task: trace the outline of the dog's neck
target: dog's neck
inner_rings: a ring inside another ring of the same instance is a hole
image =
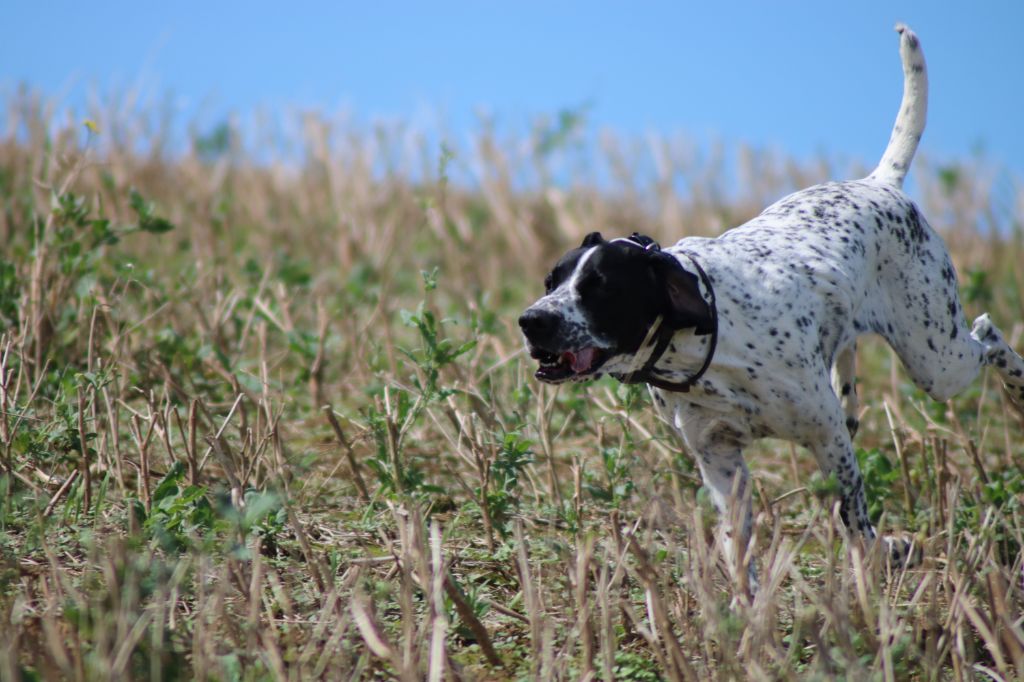
[[[718,314],[714,290],[710,279],[702,267],[692,255],[682,252],[682,256],[691,263],[701,284],[706,290],[705,299],[711,311],[711,331],[705,330],[698,334],[696,329],[672,329],[664,325],[664,320],[660,317],[654,322],[640,348],[647,353],[638,372],[634,367],[627,373],[615,376],[625,383],[646,383],[651,386],[674,392],[688,392],[700,379],[710,367],[718,343]],[[660,246],[652,240],[634,233],[629,241],[646,250],[660,251]],[[686,357],[685,351],[696,347],[701,354],[698,366],[691,370],[690,358]],[[689,343],[679,336],[689,335],[697,343]],[[677,262],[677,267],[683,267],[677,255],[668,256]],[[636,357],[643,357],[637,352]]]
[[[621,372],[612,372],[612,376],[625,383],[647,383],[657,387],[680,392],[685,392],[703,376],[710,357],[714,354],[712,346],[714,339],[713,335],[696,335],[692,329],[682,329],[673,333],[664,351],[657,357],[652,365],[648,365],[656,350],[656,342],[646,343],[636,354],[637,359],[631,371]]]

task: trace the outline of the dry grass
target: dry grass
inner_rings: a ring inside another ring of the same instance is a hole
[[[925,554],[920,568],[892,573],[877,555],[845,540],[829,490],[807,454],[774,441],[749,453],[756,481],[756,556],[763,585],[753,605],[730,608],[732,590],[709,530],[714,522],[690,458],[648,408],[645,392],[610,382],[553,390],[534,381],[514,323],[553,259],[589,231],[649,233],[668,243],[685,234],[714,234],[755,214],[773,198],[814,181],[855,172],[823,163],[801,164],[754,151],[701,151],[679,140],[579,139],[577,130],[541,125],[528,139],[502,140],[485,129],[453,157],[403,131],[353,132],[329,120],[307,115],[293,141],[301,163],[274,162],[274,149],[241,145],[226,128],[180,158],[165,154],[164,129],[126,106],[95,114],[101,132],[86,145],[80,121],[60,126],[39,99],[23,93],[8,103],[8,126],[0,147],[0,679],[791,679],[1015,679],[1024,673],[1022,570],[1024,433],[990,378],[946,405],[932,403],[909,384],[882,343],[863,346],[861,455],[870,494],[885,505],[884,525],[911,531]],[[1024,316],[1021,190],[998,185],[985,165],[915,169],[922,207],[952,247],[970,317],[989,309],[1019,349]]]

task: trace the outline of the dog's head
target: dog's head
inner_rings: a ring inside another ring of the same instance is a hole
[[[550,384],[594,378],[603,373],[625,375],[636,369],[634,358],[657,319],[673,330],[693,327],[698,334],[709,333],[713,324],[712,311],[700,292],[697,276],[683,268],[674,257],[661,251],[651,239],[637,235],[630,239],[605,240],[595,231],[585,237],[581,246],[566,253],[545,279],[546,294],[527,309],[519,320],[530,354],[541,363],[535,377]]]

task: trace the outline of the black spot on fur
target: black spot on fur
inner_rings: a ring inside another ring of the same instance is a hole
[[[855,434],[859,427],[859,420],[853,416],[847,418],[845,424],[848,430],[851,435],[851,438]]]
[[[912,204],[909,207],[907,215],[907,223],[909,227],[909,235],[912,240],[919,244],[929,240],[929,235],[923,227],[921,223],[921,218],[916,206]]]

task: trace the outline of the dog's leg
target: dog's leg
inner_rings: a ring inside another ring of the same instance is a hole
[[[992,322],[987,313],[975,319],[970,336],[983,347],[982,359],[983,363],[994,368],[1002,377],[1003,383],[1011,402],[1020,413],[1024,416],[1024,359],[1010,347],[1004,339],[1001,332]]]
[[[859,426],[859,407],[856,389],[856,342],[854,342],[837,355],[832,371],[832,383],[833,389],[839,398],[845,417],[845,424],[851,438],[855,437]]]
[[[862,478],[848,431],[838,426],[841,420],[838,415],[834,421],[837,425],[832,434],[818,443],[811,443],[807,445],[815,456],[822,474],[827,478],[834,474],[840,486],[840,515],[844,524],[852,533],[862,535],[869,539],[875,538],[875,530],[869,520]]]
[[[1014,408],[1024,416],[1024,359],[1009,346],[987,313],[975,319],[972,330],[968,331],[955,295],[946,298],[948,310],[941,315],[932,307],[922,319],[938,320],[938,328],[951,330],[947,338],[927,334],[927,329],[915,328],[906,316],[899,322],[905,334],[883,334],[899,355],[908,373],[915,383],[934,399],[943,402],[948,400],[962,391],[974,381],[984,366],[991,366],[999,373]],[[918,340],[926,339],[926,344],[922,346]]]
[[[733,425],[714,418],[708,419],[708,415],[694,406],[681,406],[680,411],[688,413],[676,423],[689,449],[696,454],[703,482],[719,514],[718,534],[732,578],[749,598],[757,589],[756,568],[748,552],[752,529],[752,514],[748,468],[742,454],[743,448],[750,440]]]
[[[837,399],[834,405],[823,406],[828,414],[820,421],[831,426],[831,431],[827,433],[817,442],[806,444],[815,456],[823,475],[828,477],[834,474],[840,486],[840,516],[845,526],[855,535],[859,535],[870,542],[876,538],[877,533],[869,518],[863,480],[852,443],[851,432],[841,426],[844,412]],[[888,557],[894,566],[902,566],[910,563],[912,546],[909,539],[886,536],[881,539],[885,544]]]
[[[756,565],[748,554],[752,528],[752,514],[749,479],[749,471],[740,450],[730,449],[703,450],[699,456],[699,464],[703,482],[719,514],[719,538],[731,576],[741,590],[749,597],[757,590]],[[742,569],[746,563],[746,572]]]
[[[955,269],[943,243],[933,231],[915,206],[908,204],[902,210],[902,224],[920,230],[921,241],[915,243],[899,269],[883,270],[880,281],[889,295],[866,302],[873,324],[872,329],[884,337],[898,354],[907,372],[916,385],[937,401],[944,402],[966,389],[977,377],[983,367],[991,366],[999,373],[1015,408],[1024,414],[1024,360],[1006,342],[987,314],[978,317],[969,329],[959,298]],[[898,250],[905,247],[889,236],[888,248]]]

